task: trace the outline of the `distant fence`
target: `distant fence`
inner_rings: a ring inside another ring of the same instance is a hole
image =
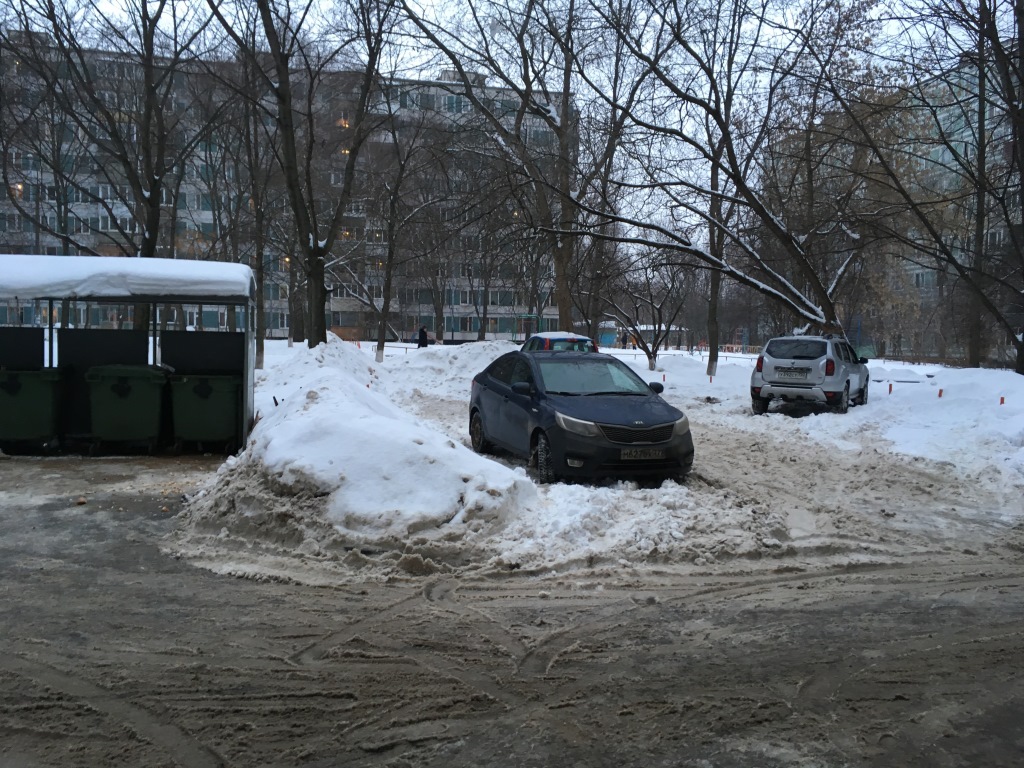
[[[944,357],[924,355],[887,355],[875,359],[880,361],[930,365],[954,368],[970,368],[966,359],[955,357]],[[1015,368],[1015,362],[1011,360],[991,358],[981,361],[980,368],[1012,370]]]

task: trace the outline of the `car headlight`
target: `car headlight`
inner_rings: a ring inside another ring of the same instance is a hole
[[[590,437],[595,437],[600,435],[600,431],[596,423],[572,418],[558,412],[556,412],[555,417],[556,423],[563,429],[568,432]]]
[[[673,434],[677,436],[688,433],[690,429],[688,418],[685,414],[675,422],[674,427]]]

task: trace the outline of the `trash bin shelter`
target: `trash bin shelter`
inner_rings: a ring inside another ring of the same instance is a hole
[[[144,443],[149,447],[179,445],[184,441],[200,442],[203,450],[235,450],[245,443],[254,417],[255,311],[255,282],[249,266],[205,261],[113,257],[0,255],[0,411],[30,411],[48,429],[28,424],[28,417],[0,416],[0,443],[13,439],[45,440],[47,431],[67,446]]]

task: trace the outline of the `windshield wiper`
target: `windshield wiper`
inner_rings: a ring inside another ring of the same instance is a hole
[[[563,391],[550,391],[546,391],[546,395],[554,395],[577,396],[581,394],[577,392]]]
[[[589,392],[585,393],[585,396],[619,395],[642,395],[643,393],[628,391],[615,390],[617,391],[603,391]]]

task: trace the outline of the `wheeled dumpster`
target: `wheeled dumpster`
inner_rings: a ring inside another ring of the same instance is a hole
[[[175,443],[194,442],[230,453],[237,449],[236,443],[239,431],[241,377],[232,375],[189,375],[170,377],[173,427]]]
[[[34,371],[18,371],[0,370],[0,442],[27,442],[47,444],[58,437],[58,409],[61,376],[59,371],[54,368]]]
[[[89,385],[91,426],[92,435],[95,440],[125,443],[147,443],[151,448],[155,447],[160,434],[163,394],[167,379],[166,373],[160,369],[148,366],[126,365],[93,366],[86,373],[85,378]]]

